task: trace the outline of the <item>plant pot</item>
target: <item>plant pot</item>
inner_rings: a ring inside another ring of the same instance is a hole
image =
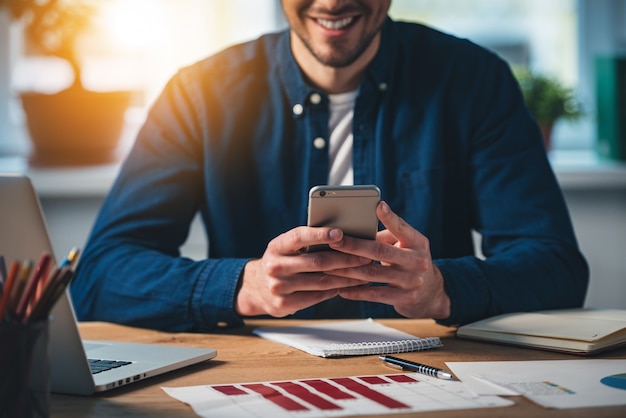
[[[540,129],[542,134],[544,146],[547,152],[551,151],[552,143],[552,134],[554,125],[553,123],[550,123],[546,124],[542,124],[540,125]]]
[[[130,103],[133,93],[129,91],[99,92],[90,91],[77,87],[73,87],[54,94],[48,94],[28,92],[21,94],[22,105],[26,115],[26,121],[32,144],[32,150],[29,160],[30,164],[40,166],[81,165],[90,165],[111,163],[119,160],[118,147],[124,123],[124,114]]]

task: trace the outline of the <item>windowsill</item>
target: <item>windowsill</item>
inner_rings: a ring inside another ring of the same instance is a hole
[[[550,153],[549,157],[558,180],[563,190],[608,189],[626,189],[626,161],[618,161],[599,158],[595,152],[588,150],[581,150],[579,151],[554,151]]]
[[[62,197],[66,198],[95,197],[104,197],[110,188],[118,172],[120,164],[115,164],[91,166],[59,167],[42,168],[29,166],[26,159],[19,157],[0,157],[0,172],[8,172],[25,174],[30,177],[40,197]]]
[[[40,168],[30,167],[25,159],[17,157],[0,157],[0,172],[13,172],[25,174],[31,178],[36,189],[41,197],[104,197],[111,186],[119,169],[120,164],[115,164],[96,166],[49,168]],[[550,155],[550,160],[563,190],[616,189],[626,189],[626,162],[613,161],[601,159],[590,151],[552,151]]]

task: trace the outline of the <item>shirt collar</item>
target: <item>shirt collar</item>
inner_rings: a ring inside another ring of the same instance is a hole
[[[311,95],[316,94],[322,96],[326,96],[318,90],[309,85],[304,79],[303,75],[293,55],[290,45],[290,30],[286,28],[280,35],[277,45],[277,52],[275,56],[277,57],[277,67],[278,75],[284,88],[292,108],[292,116],[299,117],[304,114],[303,110],[307,103],[309,103]]]
[[[377,88],[382,91],[392,87],[394,69],[398,52],[398,48],[399,40],[393,22],[388,16],[381,28],[381,36],[379,50],[370,64],[367,68],[362,83],[369,82],[373,83]]]

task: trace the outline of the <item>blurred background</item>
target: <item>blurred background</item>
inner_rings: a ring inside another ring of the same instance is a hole
[[[31,18],[27,9],[19,19],[10,13],[12,5],[55,3],[54,0],[0,0],[0,155],[28,155],[32,148],[26,127],[26,119],[20,97],[23,92],[57,92],[71,86],[74,76],[71,67],[63,55],[49,47],[47,51],[35,44],[53,44],[64,35],[75,49],[74,57],[81,69],[81,80],[86,89],[101,91],[133,91],[133,96],[126,117],[129,125],[139,125],[148,106],[177,69],[232,44],[254,38],[263,32],[284,29],[285,23],[278,0],[58,0],[54,10],[47,11],[60,27],[71,25],[74,31],[60,31],[52,27],[35,39],[28,30]],[[461,37],[468,38],[499,53],[515,67],[531,70],[534,74],[552,78],[574,94],[570,104],[579,105],[580,118],[562,118],[555,120],[552,145],[553,149],[588,149],[596,146],[596,117],[594,60],[598,56],[615,56],[626,50],[626,7],[622,0],[393,0],[391,14],[396,19],[423,22]],[[86,13],[79,7],[90,6]],[[51,20],[49,15],[40,20]]]
[[[287,26],[278,0],[0,0],[0,171],[22,172],[31,176],[40,195],[56,251],[62,257],[73,245],[83,245],[99,206],[151,103],[176,70],[223,48]],[[626,307],[626,122],[626,0],[392,0],[391,16],[398,20],[417,21],[473,41],[497,52],[514,67],[530,106],[549,139],[545,146],[567,199],[583,250],[588,256],[592,270],[592,284],[587,301],[588,306]],[[195,224],[183,254],[200,259],[207,252],[201,229]]]

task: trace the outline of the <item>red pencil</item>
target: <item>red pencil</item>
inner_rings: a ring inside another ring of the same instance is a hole
[[[41,255],[32,275],[27,282],[16,307],[15,312],[16,319],[19,321],[25,318],[28,309],[32,304],[33,299],[35,296],[38,283],[43,277],[47,276],[51,261],[52,258],[50,254],[45,252]]]
[[[20,268],[20,264],[16,261],[12,261],[5,282],[4,290],[0,299],[0,321],[4,320],[6,310],[8,309],[8,303],[12,293],[13,287],[18,275]]]
[[[40,298],[36,302],[31,310],[25,319],[29,321],[45,319],[49,314],[58,299],[65,290],[72,278],[74,273],[72,269],[66,266],[67,267],[56,268],[48,282]]]

